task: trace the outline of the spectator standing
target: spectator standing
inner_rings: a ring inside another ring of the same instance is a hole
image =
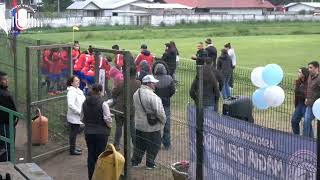
[[[83,124],[80,120],[80,115],[83,103],[85,101],[85,97],[82,90],[79,88],[80,84],[80,79],[76,76],[72,76],[67,82],[68,89],[67,98],[68,107],[67,116],[67,120],[69,124],[70,129],[69,136],[69,140],[70,150],[69,148],[70,155],[81,155],[82,153],[81,149],[76,148],[76,142],[77,134],[79,133],[80,125]]]
[[[168,69],[169,71],[168,73],[172,78],[175,73],[176,69],[176,60],[177,52],[175,48],[176,47],[173,47],[170,43],[166,43],[165,46],[165,51],[161,59],[167,64],[169,69]]]
[[[161,98],[166,117],[166,121],[163,132],[162,143],[163,144],[165,149],[167,150],[171,148],[171,135],[170,131],[171,125],[171,116],[170,103],[170,99],[175,93],[175,86],[174,82],[172,78],[169,74],[168,71],[168,67],[165,63],[165,62],[158,61],[154,64],[153,69],[153,73],[155,77],[159,81],[156,85],[155,93]]]
[[[205,42],[207,46],[205,50],[208,52],[208,57],[206,63],[212,65],[214,67],[216,67],[217,50],[214,46],[213,47],[212,41],[209,37]]]
[[[173,47],[176,51],[176,55],[177,53],[176,58],[176,69],[177,71],[180,61],[180,54],[178,48],[177,49],[176,45],[174,41],[170,41],[171,47]],[[176,84],[177,84],[178,81],[177,80],[176,70],[173,75],[173,79]]]
[[[133,97],[135,110],[136,144],[133,154],[132,161],[132,166],[137,167],[141,163],[143,155],[144,155],[146,151],[146,169],[150,170],[156,168],[155,160],[160,148],[161,144],[161,132],[165,123],[165,114],[161,100],[154,92],[156,85],[159,81],[155,79],[152,75],[147,75],[142,79],[143,85],[134,93]],[[149,124],[147,117],[147,113],[157,118],[156,124]]]
[[[294,89],[295,95],[295,110],[292,116],[291,122],[292,126],[293,133],[299,135],[300,133],[300,127],[299,125],[302,118],[304,117],[305,113],[306,106],[305,103],[305,98],[307,87],[307,82],[309,74],[308,69],[304,67],[303,67],[298,70],[298,78],[295,82],[295,91]]]
[[[0,71],[0,106],[2,106],[11,110],[16,111],[17,111],[17,109],[13,99],[8,90],[9,82],[8,77],[6,73]],[[9,116],[9,114],[3,111],[0,111],[0,135],[6,137],[6,138],[10,138]],[[10,143],[7,143],[3,141],[0,141],[0,162],[4,162],[9,161],[11,160],[10,155]],[[15,128],[18,122],[18,119],[14,119],[14,126]],[[14,127],[14,133],[12,134],[15,134],[15,129]]]
[[[141,62],[145,60],[146,61],[148,62],[149,66],[149,71],[151,74],[151,68],[153,64],[154,60],[154,57],[151,52],[147,49],[147,45],[143,44],[141,46],[141,52],[136,58],[134,62],[138,73],[138,77],[140,73],[140,66]]]
[[[229,84],[232,89],[233,87],[234,80],[233,77],[233,72],[236,66],[237,62],[236,53],[235,55],[235,50],[231,47],[231,43],[227,43],[224,47],[227,49],[228,53],[228,54],[230,57],[232,61],[232,72]]]
[[[312,121],[315,117],[312,111],[312,107],[315,101],[320,98],[320,85],[319,66],[319,62],[315,61],[313,61],[308,64],[309,75],[307,83],[307,93],[305,102],[306,108],[304,119],[303,130],[303,136],[310,137],[314,138],[314,135],[312,125]]]
[[[140,66],[139,65],[140,72],[138,77],[138,81],[139,79],[142,83],[142,79],[147,75],[150,75],[151,74],[150,67],[149,63],[146,61],[141,61]]]
[[[129,82],[130,86],[130,96],[131,100],[130,111],[130,116],[131,136],[133,144],[135,144],[135,131],[134,114],[133,99],[133,95],[136,91],[136,90],[140,88],[141,84],[140,80],[136,80],[136,70],[135,66],[131,66],[130,69],[130,78]],[[112,93],[112,97],[115,97],[116,101],[115,102],[115,109],[122,112],[125,112],[126,108],[125,99],[125,94],[124,83],[121,83],[120,86],[113,88]],[[122,130],[125,120],[125,119],[124,115],[117,115],[116,113],[115,117],[116,125],[115,137],[114,144],[117,150],[120,150],[120,141],[122,134]]]
[[[95,167],[95,165],[99,155],[104,151],[106,146],[111,129],[112,120],[110,111],[109,107],[107,103],[103,101],[102,96],[102,86],[99,84],[94,84],[91,89],[89,95],[83,104],[81,115],[81,121],[85,124],[85,128],[84,132],[85,134],[85,138],[88,150],[87,164],[88,168],[88,174],[89,180],[93,179],[92,178]]]
[[[204,48],[203,42],[199,42],[197,45],[197,48],[198,50],[195,56],[194,54],[191,58],[192,60],[196,60],[196,65],[205,65],[203,64],[207,61],[208,57],[208,53]]]
[[[229,85],[232,73],[232,61],[228,54],[227,49],[225,49],[225,48],[221,50],[221,55],[218,59],[217,65],[217,69],[222,73],[224,81],[223,92],[222,90],[223,98],[226,99],[227,99],[231,97],[230,87]]]
[[[203,104],[204,108],[211,109],[212,111],[217,107],[215,107],[217,103],[216,102],[219,98],[220,94],[219,92],[218,85],[217,81],[213,73],[211,65],[206,64],[206,65],[203,66]],[[200,79],[199,78],[197,74],[191,86],[191,88],[189,92],[190,96],[195,102],[197,105],[198,103],[199,96],[198,93],[198,88],[199,90],[198,84]]]

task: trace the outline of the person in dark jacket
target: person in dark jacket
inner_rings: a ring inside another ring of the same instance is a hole
[[[0,71],[0,106],[10,109],[14,111],[17,111],[17,109],[13,99],[8,90],[9,80],[8,82],[8,77],[6,73]],[[0,111],[0,135],[5,137],[10,138],[9,118],[9,114],[3,111]],[[0,140],[0,162],[10,161],[11,160],[10,155],[10,144]],[[14,127],[18,124],[18,119],[14,119]],[[15,134],[15,133],[16,132],[12,133]],[[14,130],[15,132],[15,127]]]
[[[142,82],[143,77],[147,76],[145,75],[150,75],[150,67],[148,62],[144,60],[145,61],[141,61],[139,68],[140,68],[140,72],[138,78],[139,81]]]
[[[164,63],[166,62],[157,62],[153,67],[153,73],[155,77],[159,81],[156,85],[155,93],[161,98],[166,117],[166,121],[163,132],[162,143],[167,151],[171,146],[170,125],[171,119],[170,102],[170,98],[174,95],[175,91],[175,86],[174,82],[172,78],[169,74],[168,71],[168,66]]]
[[[223,90],[224,82],[223,76],[221,72],[216,69],[216,68],[212,66],[212,71],[218,83],[219,92],[221,92]],[[217,97],[215,100],[215,111],[218,112],[219,108],[219,98],[221,97]]]
[[[196,60],[196,65],[202,65],[207,61],[208,57],[208,53],[204,48],[203,42],[199,42],[197,46],[198,52],[197,50],[197,54],[192,56],[191,58],[192,60]]]
[[[300,133],[300,127],[299,125],[302,118],[303,117],[304,117],[306,107],[305,102],[305,97],[307,86],[307,80],[309,73],[308,74],[308,69],[304,67],[303,67],[299,69],[298,74],[298,78],[295,82],[295,110],[292,116],[291,122],[292,126],[293,133],[299,135]]]
[[[138,80],[136,80],[136,70],[135,66],[131,66],[130,69],[130,78],[129,82],[130,86],[130,99],[131,97],[130,103],[131,101],[130,108],[130,116],[131,136],[133,144],[135,143],[135,131],[134,114],[133,99],[133,95],[137,89],[139,89],[142,83]],[[125,94],[124,83],[120,83],[122,84],[118,87],[114,88],[112,91],[112,96],[117,98],[117,100],[115,104],[115,109],[121,112],[125,112],[126,108],[125,99]],[[125,119],[124,115],[115,115],[116,127],[114,144],[117,150],[120,150],[120,141],[122,134],[122,128],[126,119]]]
[[[87,160],[88,170],[88,174],[89,180],[93,179],[92,178],[95,167],[95,165],[99,155],[104,151],[106,146],[111,129],[112,120],[110,110],[108,104],[102,98],[102,84],[94,84],[91,89],[89,95],[83,104],[81,115],[81,121],[85,124],[85,128],[84,132],[85,134],[85,138],[88,150],[88,156]]]
[[[227,48],[226,50],[225,48],[221,50],[221,55],[218,59],[217,65],[217,69],[223,74],[224,81],[223,85],[224,83],[223,92],[222,90],[223,98],[226,99],[227,99],[231,97],[231,94],[229,85],[233,69],[232,66],[232,61],[228,54]]]
[[[208,64],[212,64],[214,68],[215,67],[216,67],[217,50],[214,46],[213,47],[212,41],[209,37],[208,40],[207,38],[205,42],[207,46],[207,48],[205,49],[208,53],[208,58],[206,62]]]
[[[176,47],[173,47],[170,43],[166,43],[165,45],[166,47],[165,52],[162,57],[161,59],[167,64],[169,68],[168,70],[170,71],[168,73],[172,78],[175,73],[176,69],[176,60],[177,52],[175,48]]]
[[[313,105],[316,100],[320,98],[320,83],[319,66],[319,62],[317,61],[313,61],[308,64],[309,78],[308,76],[307,87],[306,99],[305,102],[306,108],[303,125],[303,136],[313,138],[314,136],[312,124],[312,122],[315,117],[312,110]]]
[[[212,68],[210,65],[204,65],[203,68],[203,106],[210,109],[212,108],[214,109],[216,105],[216,99],[219,99],[220,93],[219,94],[218,84],[216,79],[213,73]],[[189,91],[190,97],[196,102],[194,103],[198,104],[198,88],[199,78],[197,74],[191,86],[190,93]]]

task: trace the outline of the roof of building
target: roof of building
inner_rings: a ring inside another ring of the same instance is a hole
[[[84,1],[76,1],[68,7],[66,8],[69,10],[78,10],[83,9],[91,3],[92,3],[101,9],[115,9],[121,7],[125,5],[139,1],[140,0],[86,0]],[[153,2],[153,0],[144,0],[147,2]]]
[[[143,8],[148,9],[192,9],[192,7],[183,5],[181,4],[165,4],[153,3],[155,4],[151,3],[132,3],[134,4],[130,4],[132,5]]]
[[[274,8],[275,6],[267,0],[163,0],[167,3],[177,3],[196,8],[230,8],[234,9],[239,8]]]
[[[316,8],[320,8],[320,2],[297,2],[293,3],[290,3],[285,6],[287,8],[297,5],[301,4],[304,5]]]

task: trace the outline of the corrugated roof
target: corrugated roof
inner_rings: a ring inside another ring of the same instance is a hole
[[[138,7],[140,7],[148,9],[192,9],[192,7],[183,5],[181,4],[161,4],[157,3],[153,4],[149,3],[132,3],[134,4],[130,4]]]
[[[296,5],[301,4],[312,7],[316,8],[320,8],[320,2],[299,2],[295,3],[290,3],[284,7],[287,7],[285,8],[291,7]]]
[[[76,1],[68,7],[66,8],[69,10],[82,9],[88,5],[88,4],[93,3],[99,7],[101,9],[115,9],[125,5],[133,3],[140,0],[87,0],[85,1]],[[144,0],[147,2],[153,2],[153,0]]]

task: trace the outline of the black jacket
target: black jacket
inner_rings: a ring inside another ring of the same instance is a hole
[[[224,83],[223,76],[223,74],[214,67],[212,67],[212,69],[213,73],[219,84],[219,90],[222,91]]]
[[[174,95],[175,91],[175,87],[174,82],[171,76],[169,75],[168,74],[168,70],[166,64],[161,62],[156,62],[158,63],[153,66],[153,71],[156,79],[160,80],[159,81],[156,85],[155,93],[161,98],[163,106],[170,106],[170,98]]]
[[[97,95],[93,95],[88,97],[87,98],[83,104],[82,110],[83,112],[83,121],[85,125],[85,134],[110,134],[110,128],[108,128],[103,118],[103,110],[102,106],[104,102],[101,96]]]
[[[141,68],[140,73],[138,79],[139,80],[142,82],[142,80],[145,76],[150,74],[150,68],[148,62],[144,60],[145,61],[141,61],[140,66]]]
[[[196,56],[197,57],[196,62],[197,65],[202,65],[207,61],[208,57],[208,52],[204,49],[200,49],[202,50],[198,50]]]
[[[213,46],[208,46],[206,49],[206,50],[208,53],[208,58],[206,62],[208,64],[213,64],[214,67],[216,67],[216,65],[217,52],[216,48]]]
[[[217,81],[213,73],[212,68],[210,65],[204,65],[203,68],[203,106],[214,106],[218,103],[215,102],[218,101],[220,94],[218,87]],[[197,105],[198,101],[198,85],[199,79],[197,75],[191,86],[191,88],[189,92],[190,96],[195,102]]]
[[[228,76],[232,76],[231,75],[233,71],[232,61],[229,55],[227,54],[222,54],[218,59],[217,65],[217,69],[222,73],[224,77]]]
[[[173,75],[176,69],[176,61],[177,51],[173,48],[169,48],[171,49],[167,49],[165,53],[163,55],[161,59],[162,59],[162,61],[166,62],[169,68],[169,70],[168,74]]]
[[[12,97],[7,89],[0,88],[0,106],[1,106],[5,107],[14,111],[17,111],[16,106]],[[3,124],[9,124],[9,114],[5,112],[1,111],[0,112],[0,123]],[[17,121],[15,121],[15,126],[17,123]]]

